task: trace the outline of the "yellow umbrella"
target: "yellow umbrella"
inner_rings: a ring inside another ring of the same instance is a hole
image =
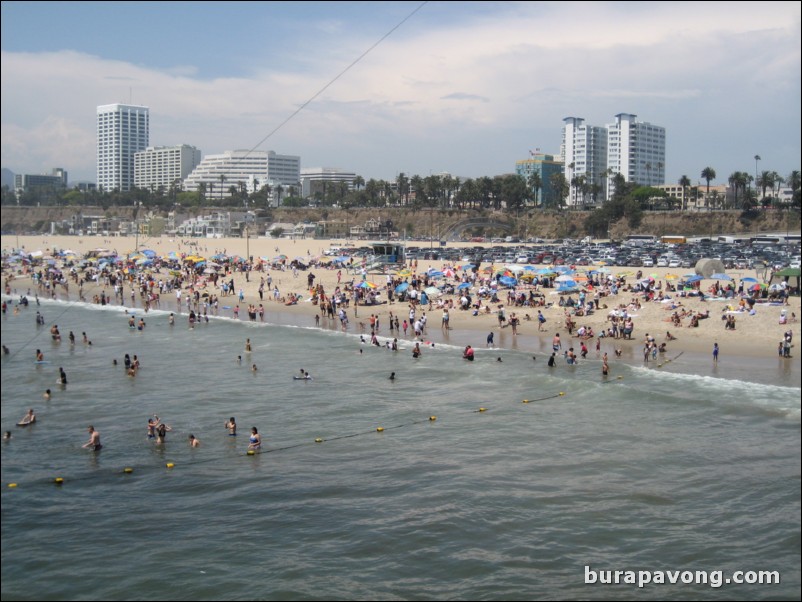
[[[678,275],[669,273],[665,275],[665,279],[668,280],[675,280],[679,278],[679,276]]]

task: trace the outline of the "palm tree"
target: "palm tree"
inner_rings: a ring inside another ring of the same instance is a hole
[[[556,204],[558,209],[562,210],[565,205],[565,201],[568,191],[569,185],[565,177],[562,173],[555,173],[550,176],[550,180],[551,186],[554,191],[556,198]]]
[[[219,174],[218,178],[220,182],[220,196],[221,200],[222,200],[225,190],[224,184],[227,179],[227,177],[223,174]]]
[[[786,179],[786,182],[792,191],[792,204],[798,207],[799,205],[800,188],[802,188],[802,177],[799,170],[795,170],[790,173]]]
[[[756,182],[756,186],[760,187],[762,191],[762,199],[765,199],[766,195],[766,189],[771,187],[773,191],[774,182],[773,173],[774,172],[762,171]]]
[[[359,175],[356,175],[353,181],[353,184],[357,191],[358,191],[362,188],[361,187],[365,186],[365,181],[363,177]]]
[[[687,210],[686,190],[691,184],[691,182],[687,175],[682,175],[678,182],[678,183],[682,188],[682,209],[683,211]]]
[[[707,187],[706,190],[706,203],[707,205],[710,192],[710,181],[716,179],[716,173],[713,167],[705,167],[701,173],[701,177],[706,180]]]
[[[279,183],[276,187],[275,189],[277,194],[277,206],[281,207],[281,197],[283,190],[283,186]]]
[[[533,193],[534,206],[542,205],[542,202],[539,202],[539,193],[542,188],[543,184],[541,176],[538,172],[532,171],[527,180],[527,183]]]

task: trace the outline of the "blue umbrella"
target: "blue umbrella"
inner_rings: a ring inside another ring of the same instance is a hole
[[[395,289],[395,293],[400,294],[407,290],[408,286],[409,288],[409,283],[407,282],[402,282],[402,283],[398,285]]]
[[[757,283],[758,281],[757,279],[750,277],[741,278],[742,282],[751,283]]]
[[[155,251],[148,249],[147,249],[139,251],[147,257],[152,259],[153,258],[157,255]]]
[[[509,276],[504,276],[499,279],[500,283],[506,286],[515,286],[517,283],[517,279]]]
[[[686,280],[686,284],[693,283],[703,280],[703,279],[700,275],[695,275],[690,277]]]
[[[457,290],[461,290],[470,288],[472,284],[465,282],[463,283],[462,283],[457,286]]]
[[[723,273],[715,273],[710,276],[710,279],[720,280],[731,281],[732,279],[733,278]]]

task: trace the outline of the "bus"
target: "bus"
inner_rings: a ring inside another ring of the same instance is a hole
[[[640,246],[654,244],[657,242],[656,236],[650,235],[640,235],[634,234],[632,235],[628,235],[625,240],[625,244],[636,246]]]
[[[685,236],[675,235],[666,235],[661,237],[660,242],[664,244],[687,244],[687,239]]]
[[[758,246],[775,245],[781,243],[781,238],[785,238],[778,235],[764,235],[762,236],[755,236],[750,238],[750,244],[753,246]]]

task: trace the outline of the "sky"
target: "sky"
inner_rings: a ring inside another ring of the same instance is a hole
[[[801,2],[785,2],[10,2],[2,1],[0,73],[1,166],[17,173],[47,173],[54,167],[67,168],[71,181],[96,179],[96,106],[120,102],[149,106],[151,146],[191,144],[206,154],[253,148],[300,156],[302,167],[340,167],[366,178],[394,179],[399,172],[424,176],[446,172],[462,178],[509,173],[532,151],[559,154],[563,117],[583,117],[589,125],[609,125],[618,113],[635,113],[639,119],[666,128],[666,179],[673,184],[684,174],[697,183],[704,167],[713,167],[721,184],[734,171],[754,172],[772,169],[782,176],[800,168],[802,98],[800,92]]]

